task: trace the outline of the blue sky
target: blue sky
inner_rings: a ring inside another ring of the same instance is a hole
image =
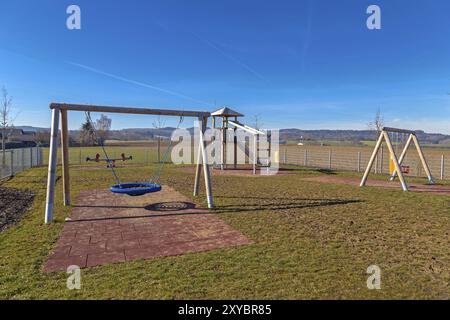
[[[338,129],[365,129],[379,107],[388,125],[450,134],[450,18],[450,2],[446,0],[388,0],[347,0],[247,1],[167,0],[155,1],[133,0],[128,1],[106,0],[3,0],[0,15],[0,86],[4,84],[13,97],[17,115],[15,124],[48,127],[50,123],[49,102],[64,102],[204,110],[211,111],[217,106],[227,105],[245,114],[243,121],[252,124],[254,115],[259,114],[267,128]],[[147,117],[114,115],[113,128],[136,127],[150,127],[154,119]],[[372,4],[380,5],[382,12],[382,30],[371,31],[366,28],[366,8]],[[82,29],[69,31],[66,27],[66,8],[71,4],[80,5],[82,12]],[[79,128],[82,114],[72,114],[71,129]],[[176,120],[167,118],[166,125],[174,125]]]

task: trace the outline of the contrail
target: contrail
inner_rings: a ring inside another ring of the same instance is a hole
[[[236,63],[257,77],[261,79],[266,82],[269,82],[269,80],[251,68],[246,64],[230,55],[225,52],[213,43],[203,38],[191,31],[191,34],[195,36],[198,39],[217,51],[218,52],[225,57]]]
[[[145,83],[126,78],[113,74],[85,65],[73,62],[67,61],[66,63],[83,69],[89,71],[102,75],[121,81],[125,82],[146,88],[147,88],[185,99],[198,103],[204,104],[210,106],[211,106],[211,103],[205,102],[180,93],[165,89]]]

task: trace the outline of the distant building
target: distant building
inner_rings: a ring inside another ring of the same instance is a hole
[[[25,131],[21,129],[10,129],[12,130],[7,130],[7,142],[35,142],[36,138],[36,133],[33,131]],[[0,131],[0,138],[2,134]]]

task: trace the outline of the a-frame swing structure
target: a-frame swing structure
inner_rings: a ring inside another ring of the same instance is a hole
[[[69,152],[68,111],[87,112],[95,112],[123,114],[172,116],[181,117],[192,117],[198,119],[200,136],[199,149],[196,165],[196,173],[194,187],[194,196],[199,195],[199,187],[202,168],[204,174],[207,203],[210,209],[214,208],[211,178],[206,149],[206,143],[204,139],[204,134],[207,128],[208,120],[211,114],[209,112],[178,110],[170,110],[147,108],[119,107],[73,104],[53,103],[49,105],[52,112],[52,118],[50,148],[49,157],[48,178],[45,213],[45,224],[51,223],[53,219],[53,214],[55,191],[57,162],[58,144],[59,126],[61,121],[62,172],[63,188],[63,197],[64,205],[68,207],[71,203],[70,196]]]
[[[380,133],[379,137],[363,177],[360,185],[361,187],[365,186],[369,175],[371,171],[379,151],[385,141],[394,166],[394,170],[390,178],[392,182],[397,176],[404,191],[409,191],[409,188],[404,176],[402,165],[408,151],[412,143],[414,143],[419,156],[420,161],[429,181],[429,184],[435,184],[434,180],[418,139],[415,131],[386,127],[384,127]],[[389,133],[405,134],[409,135],[400,157],[398,158],[393,145]]]

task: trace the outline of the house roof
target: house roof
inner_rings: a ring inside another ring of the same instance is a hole
[[[225,107],[211,113],[211,116],[216,117],[216,116],[225,117],[244,117],[244,115],[231,109],[227,107]]]

